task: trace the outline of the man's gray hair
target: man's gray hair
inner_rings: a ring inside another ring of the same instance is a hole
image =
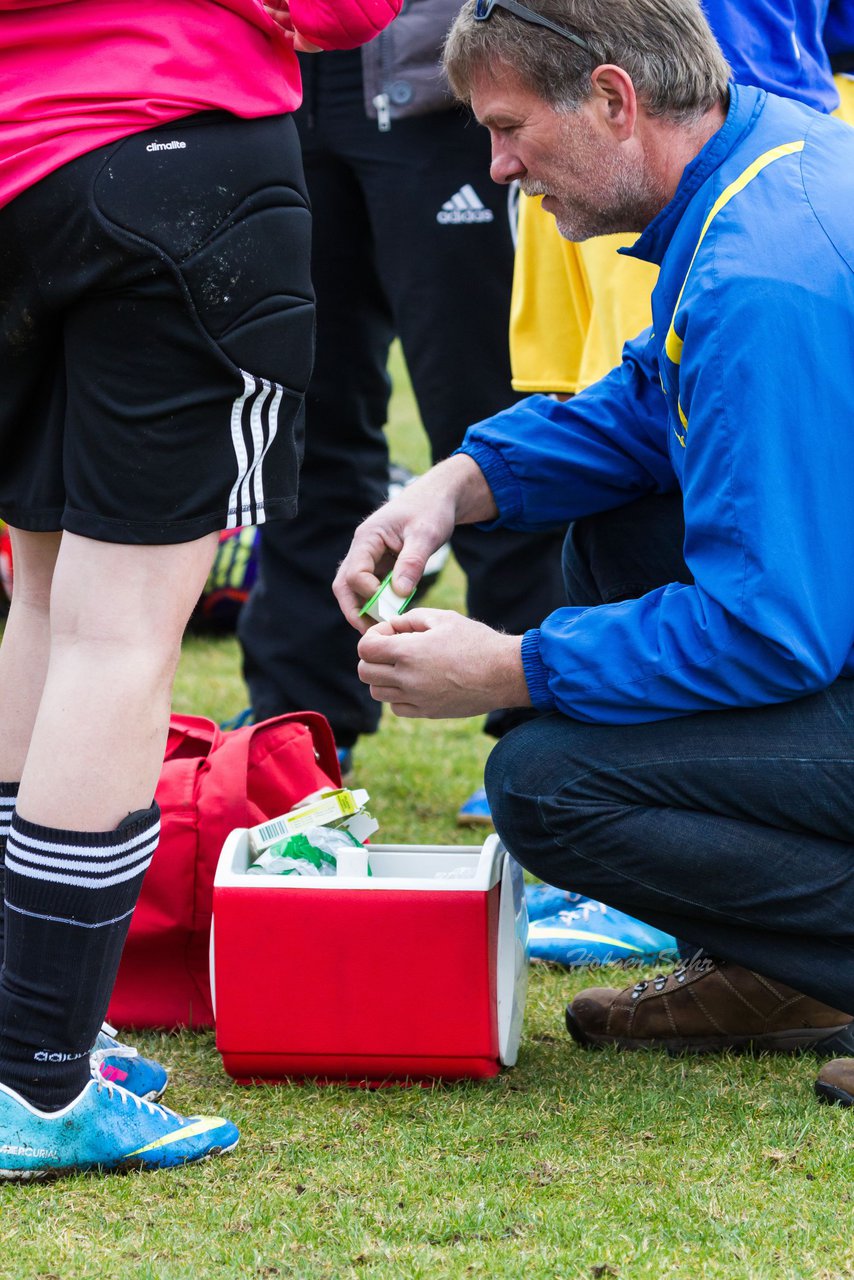
[[[482,70],[497,72],[502,66],[517,76],[521,83],[557,110],[575,110],[590,96],[590,72],[601,63],[617,64],[630,75],[642,105],[650,114],[687,122],[726,102],[729,68],[697,0],[527,0],[526,7],[579,35],[594,50],[591,54],[564,37],[521,19],[497,5],[487,20],[474,20],[475,0],[466,0],[446,39],[443,62],[454,93],[463,101],[469,101],[473,82]]]

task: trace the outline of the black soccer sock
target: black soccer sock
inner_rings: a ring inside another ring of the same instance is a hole
[[[3,904],[4,898],[4,874],[6,845],[12,816],[17,797],[19,786],[18,782],[11,783],[0,783],[0,968],[4,959],[5,912]]]
[[[89,1054],[106,1013],[134,906],[159,836],[159,809],[156,805],[131,815],[113,832],[84,833],[40,827],[13,813],[6,855],[6,960],[0,980],[0,1080],[42,1110],[59,1110],[79,1094],[90,1077]]]

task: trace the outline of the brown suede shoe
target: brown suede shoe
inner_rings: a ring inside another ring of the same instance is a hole
[[[854,1106],[854,1058],[842,1058],[828,1062],[823,1066],[815,1083],[815,1090],[821,1102],[832,1103],[846,1107]]]
[[[674,1053],[743,1050],[787,1053],[808,1050],[829,1055],[854,1053],[854,1026],[852,1015],[829,1007],[786,986],[735,965],[704,958],[621,991],[608,988],[590,988],[580,993],[566,1009],[566,1028],[578,1043],[587,1047],[610,1045],[625,1049],[656,1048]]]

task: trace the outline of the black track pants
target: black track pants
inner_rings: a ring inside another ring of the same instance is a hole
[[[262,716],[308,707],[326,713],[342,746],[377,728],[380,709],[356,676],[356,634],[342,618],[329,586],[358,523],[384,500],[387,482],[387,450],[383,432],[388,406],[387,354],[392,338],[399,334],[435,461],[454,451],[468,426],[511,403],[508,320],[513,253],[506,190],[490,182],[488,134],[459,109],[394,122],[384,134],[365,116],[359,97],[325,90],[321,81],[298,116],[314,222],[312,269],[317,298],[317,355],[307,399],[306,449],[296,520],[266,525],[262,540],[260,581],[243,612],[239,631],[253,708]],[[454,537],[454,550],[468,576],[468,609],[473,617],[513,633],[522,633],[564,602],[560,571],[561,534],[533,535],[463,528]],[[501,733],[501,712],[489,729]]]

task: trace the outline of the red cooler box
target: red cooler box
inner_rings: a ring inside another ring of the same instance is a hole
[[[227,1072],[241,1083],[303,1077],[378,1083],[390,1079],[480,1078],[493,1076],[516,1061],[527,989],[527,915],[521,870],[494,834],[480,847],[370,845],[371,876],[314,877],[249,875],[247,831],[237,829],[224,844],[214,883],[211,971],[217,1042]]]

